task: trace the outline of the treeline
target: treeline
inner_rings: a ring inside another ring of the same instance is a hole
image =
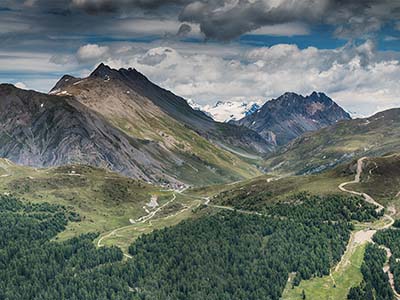
[[[363,280],[360,286],[351,288],[348,295],[348,300],[393,300],[394,296],[388,280],[388,275],[383,272],[383,267],[386,261],[386,254],[385,250],[374,244],[368,244],[365,254],[363,263],[361,267],[361,271],[363,276]]]
[[[271,192],[266,191],[260,192],[255,195],[246,195],[245,190],[231,198],[229,198],[228,192],[223,192],[218,196],[217,201],[221,201],[223,205],[231,206],[237,209],[252,210],[272,215],[281,214],[293,217],[308,219],[319,217],[323,214],[322,218],[329,220],[333,220],[338,218],[342,218],[347,220],[370,221],[372,217],[377,218],[383,215],[383,211],[379,213],[375,211],[376,207],[366,202],[362,197],[342,195],[339,194],[328,196],[329,201],[321,201],[325,197],[316,196],[312,196],[305,192],[300,193],[295,195],[281,203],[276,203],[271,199],[269,202],[265,200],[271,197]],[[313,209],[306,209],[313,207]]]
[[[361,222],[364,221],[366,222],[378,218],[383,215],[383,211],[378,213],[375,206],[366,202],[363,198],[354,196],[332,195],[324,197],[313,195],[304,192],[295,195],[283,202],[271,205],[264,208],[264,213],[273,216],[283,216],[304,221],[311,220],[347,221],[356,220]]]

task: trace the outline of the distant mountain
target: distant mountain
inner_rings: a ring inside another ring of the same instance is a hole
[[[305,97],[294,93],[286,93],[280,97],[267,102],[259,109],[255,113],[245,117],[238,121],[232,123],[244,126],[258,132],[264,139],[277,146],[281,146],[285,144],[307,132],[314,131],[333,124],[341,120],[348,120],[352,117],[326,95],[322,93],[313,92],[311,95]]]
[[[271,171],[273,170],[285,173],[308,174],[317,173],[335,166],[342,163],[348,162],[360,157],[367,156],[369,157],[387,155],[388,153],[397,152],[400,148],[400,109],[393,109],[384,111],[365,119],[344,120],[315,132],[308,133],[294,140],[274,154],[268,156],[265,162],[266,168]]]
[[[206,105],[202,106],[195,103],[192,101],[188,103],[195,109],[202,111],[213,118],[215,120],[221,122],[227,122],[239,120],[256,112],[261,106],[261,101],[257,102],[232,102],[228,101],[228,102],[219,101],[214,105]]]
[[[48,95],[32,91],[21,90],[11,85],[0,85],[0,157],[9,159],[15,163],[36,167],[49,167],[70,164],[85,164],[109,169],[131,177],[160,184],[170,183],[176,186],[183,183],[196,185],[220,183],[238,180],[260,174],[257,168],[239,157],[238,154],[247,157],[259,152],[266,153],[271,147],[262,137],[252,130],[229,124],[217,123],[203,113],[192,109],[185,100],[151,83],[145,76],[132,69],[115,70],[101,64],[89,77],[80,79],[65,74]]]

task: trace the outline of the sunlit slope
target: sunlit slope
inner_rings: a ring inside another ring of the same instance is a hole
[[[129,223],[129,219],[136,219],[147,214],[145,210],[152,197],[157,197],[160,205],[172,197],[172,191],[163,191],[158,187],[136,180],[128,178],[106,170],[87,166],[77,165],[46,169],[40,169],[18,166],[3,158],[0,162],[0,193],[9,193],[33,202],[49,202],[55,204],[60,204],[70,208],[80,215],[80,222],[70,223],[63,236],[74,236],[81,233],[94,232],[104,232]]]
[[[66,93],[73,96],[82,104],[101,115],[116,128],[120,130],[129,137],[142,140],[160,149],[160,153],[156,158],[165,173],[179,181],[190,184],[205,185],[234,181],[259,175],[261,173],[253,166],[254,161],[249,162],[244,158],[225,149],[230,148],[237,149],[245,153],[249,152],[266,151],[267,147],[266,142],[257,134],[251,130],[228,124],[217,123],[202,113],[192,109],[185,100],[153,84],[135,70],[115,70],[101,64],[89,77],[82,79],[64,76],[57,84],[50,94],[61,95]],[[224,149],[218,146],[221,142],[228,147]],[[152,170],[146,168],[145,173]]]

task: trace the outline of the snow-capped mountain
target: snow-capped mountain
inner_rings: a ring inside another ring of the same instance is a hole
[[[242,102],[238,102],[226,101],[228,102],[219,101],[213,105],[206,105],[202,106],[198,104],[191,100],[187,101],[192,107],[193,109],[200,110],[212,117],[215,121],[226,122],[239,120],[254,113],[262,107],[260,106],[264,103],[262,101]]]

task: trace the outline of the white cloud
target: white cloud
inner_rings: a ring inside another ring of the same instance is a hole
[[[110,57],[106,62],[115,67],[135,67],[155,82],[177,94],[202,104],[212,104],[218,100],[227,101],[252,101],[277,97],[285,92],[290,91],[307,94],[315,90],[325,92],[350,111],[365,115],[371,114],[383,107],[400,106],[400,87],[398,83],[400,79],[400,64],[397,58],[384,53],[377,52],[372,42],[368,41],[360,46],[346,46],[340,49],[328,50],[322,50],[312,47],[300,49],[295,45],[280,45],[250,50],[243,48],[230,49],[239,54],[235,55],[216,56],[211,52],[193,51],[182,48],[178,50],[170,47],[155,47],[147,51],[127,50],[114,58]],[[224,53],[230,53],[224,49],[219,50]]]
[[[77,57],[80,62],[96,61],[104,57],[108,54],[109,50],[109,47],[105,46],[100,46],[96,44],[88,44],[79,48],[77,52]]]
[[[219,100],[224,101],[249,102],[262,99],[267,100],[278,96],[288,91],[308,94],[314,90],[325,92],[348,110],[363,115],[369,115],[383,108],[400,106],[400,62],[400,52],[378,52],[373,42],[368,41],[358,46],[351,45],[331,50],[323,50],[312,47],[300,49],[295,45],[284,44],[261,48],[250,48],[233,44],[220,44],[210,43],[196,44],[168,41],[168,47],[163,46],[163,41],[152,43],[115,43],[96,45],[86,45],[79,48],[75,55],[65,54],[65,57],[55,57],[53,53],[10,52],[0,51],[0,69],[3,74],[0,82],[22,82],[31,88],[47,91],[63,74],[68,73],[78,76],[86,76],[95,65],[102,61],[114,67],[135,67],[153,81],[179,95],[203,105],[212,104]]]

